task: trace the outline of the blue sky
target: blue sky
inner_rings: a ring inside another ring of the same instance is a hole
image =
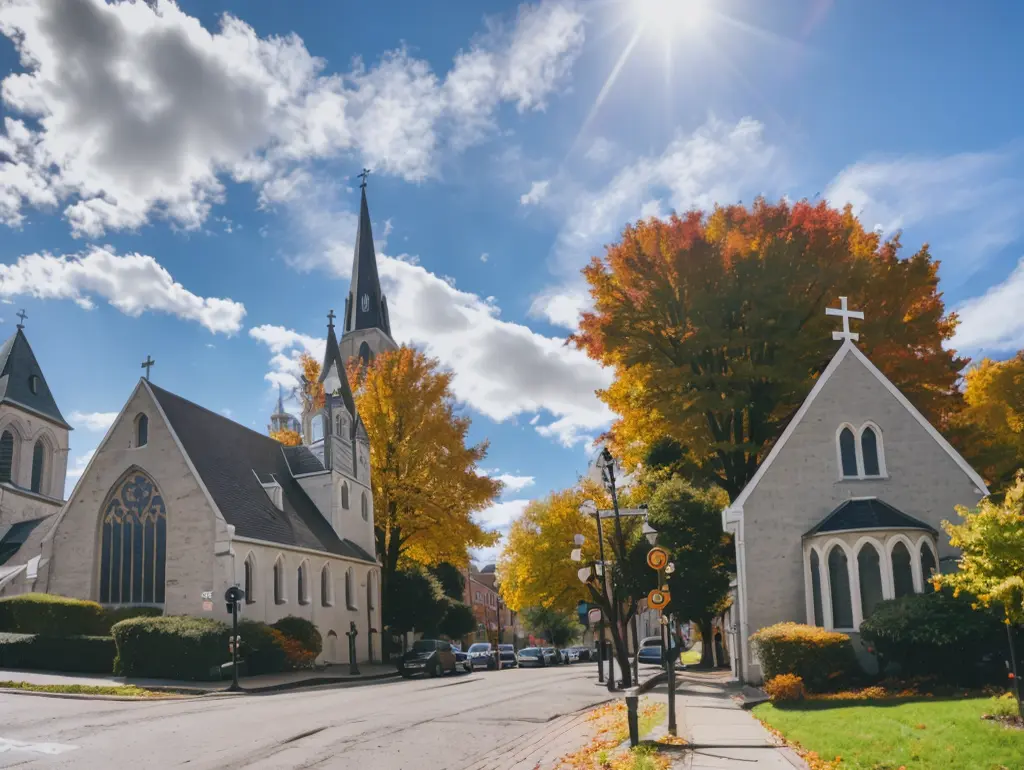
[[[947,305],[962,312],[956,347],[971,355],[1005,356],[1024,346],[1024,216],[1021,80],[1024,51],[1017,43],[1024,6],[1007,0],[978,9],[956,3],[832,3],[821,0],[567,0],[446,2],[209,2],[104,4],[99,0],[4,0],[0,13],[0,332],[13,333],[17,308],[28,311],[26,330],[61,407],[73,424],[68,490],[135,383],[146,355],[156,358],[153,377],[160,385],[263,431],[280,384],[293,384],[298,352],[320,353],[328,309],[341,310],[352,258],[359,169],[371,166],[370,205],[395,337],[426,349],[455,372],[455,391],[474,421],[473,438],[491,441],[486,469],[509,482],[501,503],[484,518],[502,529],[530,498],[567,485],[583,470],[608,414],[592,393],[609,375],[562,343],[586,301],[578,270],[632,219],[681,209],[784,195],[853,203],[868,227],[902,231],[908,254],[927,240],[939,260]]]

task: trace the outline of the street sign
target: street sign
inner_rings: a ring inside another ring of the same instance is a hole
[[[663,548],[655,546],[647,553],[647,563],[649,567],[655,570],[661,570],[667,565],[669,558],[667,551]]]
[[[647,599],[648,607],[659,610],[665,607],[670,602],[670,593],[666,591],[656,589],[649,592]]]
[[[201,594],[201,598],[205,601],[213,599],[213,591],[203,591]]]
[[[600,608],[591,608],[588,613],[588,619],[590,623],[597,623],[601,621],[602,616],[602,612]]]

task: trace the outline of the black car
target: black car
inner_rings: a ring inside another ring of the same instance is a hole
[[[518,658],[513,644],[499,644],[498,647],[500,652],[501,666],[503,668],[518,667]]]
[[[444,673],[454,673],[457,669],[458,663],[454,652],[449,642],[441,640],[432,640],[422,639],[415,642],[410,650],[403,654],[397,665],[399,674],[404,678],[408,678],[414,675],[425,673],[433,677],[439,676]]]

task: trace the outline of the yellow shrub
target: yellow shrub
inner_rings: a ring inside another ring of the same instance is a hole
[[[827,631],[818,627],[788,622],[764,628],[751,636],[751,640],[756,647],[761,664],[763,677],[768,680],[783,674],[793,674],[802,678],[808,690],[815,692],[839,689],[857,668],[856,659],[849,637],[845,634]]]
[[[769,696],[772,702],[801,701],[805,696],[804,684],[801,677],[791,674],[781,674],[768,681],[765,685],[764,690]]]

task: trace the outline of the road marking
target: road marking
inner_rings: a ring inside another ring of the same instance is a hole
[[[51,755],[57,755],[78,749],[78,746],[65,744],[42,742],[36,743],[0,738],[0,754],[11,751],[23,751]]]

